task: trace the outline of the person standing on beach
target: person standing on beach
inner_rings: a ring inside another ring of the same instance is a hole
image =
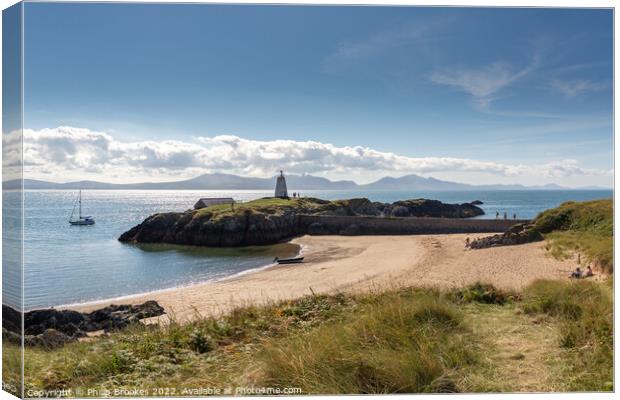
[[[504,212],[504,216],[503,214],[504,217],[504,220],[507,220],[507,212]]]
[[[498,210],[497,212],[496,210],[496,219],[499,219],[499,215],[500,215]]]
[[[513,215],[513,220],[516,220],[517,218],[517,216],[515,212]]]

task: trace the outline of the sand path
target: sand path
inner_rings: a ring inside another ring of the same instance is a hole
[[[477,250],[465,250],[464,239],[475,235],[454,234],[448,235],[385,236],[304,236],[293,241],[303,246],[304,264],[277,266],[223,281],[212,282],[176,289],[150,293],[109,301],[93,303],[72,307],[81,311],[90,311],[112,303],[141,303],[147,300],[155,300],[178,320],[225,312],[236,306],[263,303],[294,298],[309,294],[411,285],[432,286],[444,288],[457,287],[478,281],[491,283],[501,288],[518,289],[539,278],[565,279],[575,262],[555,260],[546,254],[542,243]]]

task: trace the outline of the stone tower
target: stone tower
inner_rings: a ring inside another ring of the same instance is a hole
[[[288,198],[288,196],[286,182],[285,178],[282,171],[280,171],[280,176],[277,177],[275,192],[275,197],[278,198]]]

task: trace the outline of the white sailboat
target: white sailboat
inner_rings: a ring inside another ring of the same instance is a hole
[[[71,215],[68,222],[72,225],[92,225],[95,223],[94,219],[90,216],[82,216],[82,202],[81,191],[80,189],[77,202],[74,206]],[[78,205],[78,219],[73,219],[76,205]]]

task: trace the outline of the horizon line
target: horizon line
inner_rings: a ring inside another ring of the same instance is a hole
[[[497,186],[501,187],[514,186],[521,186],[525,188],[542,188],[550,186],[554,186],[568,190],[578,190],[586,188],[596,188],[594,190],[614,190],[614,187],[603,186],[599,185],[585,186],[563,186],[556,183],[551,183],[539,185],[528,185],[520,183],[507,184],[495,183],[490,183],[474,184],[455,181],[448,181],[428,176],[428,177],[417,174],[407,174],[397,177],[387,175],[365,184],[360,184],[354,180],[350,179],[333,180],[329,178],[305,173],[306,174],[285,174],[285,176],[310,177],[324,179],[332,183],[341,182],[349,182],[354,184],[359,187],[368,186],[387,178],[396,179],[400,179],[405,177],[414,176],[426,179],[434,179],[440,182],[470,186],[474,188],[481,186]],[[24,182],[27,180],[62,185],[74,183],[86,182],[110,185],[127,185],[156,184],[175,183],[192,180],[207,175],[226,175],[246,179],[269,179],[276,178],[278,174],[262,177],[256,177],[252,176],[248,177],[230,173],[218,172],[213,172],[209,173],[205,173],[189,178],[181,178],[176,180],[164,181],[145,181],[121,183],[101,181],[97,180],[73,180],[61,182],[49,180],[22,177],[17,179],[2,180],[2,183],[20,181]],[[240,189],[220,189],[223,190],[242,190]],[[202,189],[205,190],[221,190],[219,189]],[[257,191],[263,189],[253,189]],[[99,189],[89,189],[92,190],[101,190]],[[326,189],[316,189],[319,190],[328,190]],[[188,191],[193,189],[184,189]]]

